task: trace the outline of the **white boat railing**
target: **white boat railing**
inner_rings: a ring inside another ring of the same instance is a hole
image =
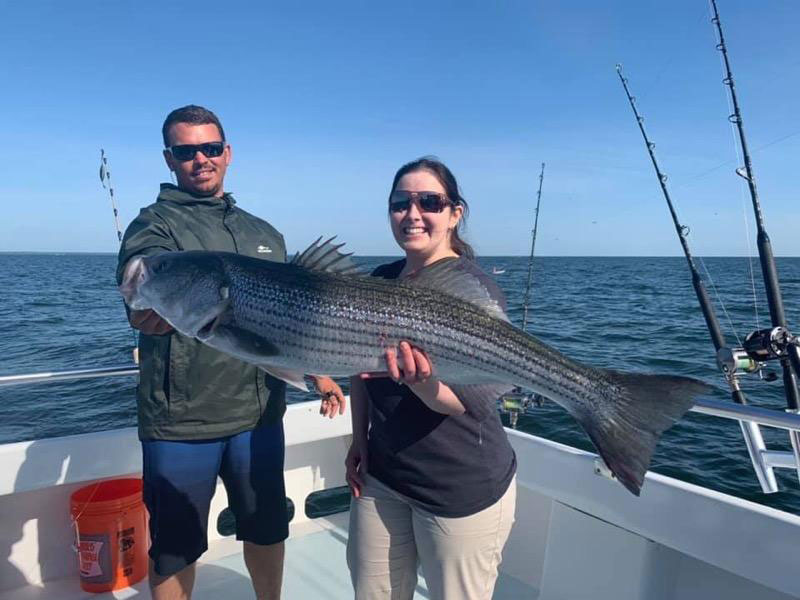
[[[27,384],[95,378],[118,376],[127,376],[138,375],[139,369],[136,364],[102,368],[69,370],[50,372],[44,372],[29,374],[24,374],[0,376],[0,387]]]
[[[698,399],[690,410],[697,413],[737,421],[744,427],[748,426],[754,428],[764,426],[788,430],[793,441],[800,437],[800,414],[793,412],[786,412],[749,405],[742,405],[710,399]],[[137,375],[139,371],[138,366],[133,364],[119,366],[0,376],[0,387],[79,380],[84,379]],[[800,469],[800,462],[797,458],[797,452],[767,450],[762,443],[750,454],[754,469],[759,473],[758,465],[770,472],[774,468],[783,468]],[[516,423],[516,418],[520,412],[527,412],[531,403],[527,402],[514,409],[517,413],[512,420],[512,424]],[[752,456],[754,451],[758,456]]]

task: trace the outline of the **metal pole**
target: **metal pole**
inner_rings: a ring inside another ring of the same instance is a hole
[[[139,375],[139,370],[137,365],[124,365],[122,366],[100,368],[71,370],[26,374],[0,376],[0,387],[47,382],[64,381],[115,376],[124,376]]]

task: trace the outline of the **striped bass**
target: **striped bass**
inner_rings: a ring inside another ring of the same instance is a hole
[[[358,275],[356,266],[329,241],[320,245],[319,240],[290,263],[270,262],[231,253],[197,251],[170,252],[129,261],[120,290],[131,309],[153,309],[181,333],[258,367],[304,390],[303,374],[346,376],[385,369],[384,352],[405,340],[427,353],[437,378],[457,390],[457,395],[476,394],[487,403],[516,386],[542,395],[561,405],[583,427],[612,473],[628,490],[638,495],[659,436],[691,407],[693,397],[710,389],[706,384],[688,377],[627,373],[589,367],[571,359],[511,324],[483,285],[473,277],[433,266],[405,280],[387,280]]]

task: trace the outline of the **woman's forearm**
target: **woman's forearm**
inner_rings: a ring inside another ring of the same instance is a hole
[[[465,413],[465,407],[452,390],[442,382],[435,378],[431,378],[421,383],[409,384],[409,388],[413,391],[415,395],[433,411],[448,415],[459,415]]]

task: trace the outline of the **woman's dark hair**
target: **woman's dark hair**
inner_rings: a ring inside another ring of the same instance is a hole
[[[390,193],[394,191],[400,179],[406,174],[421,170],[427,171],[434,175],[443,187],[447,196],[453,204],[462,207],[462,216],[458,223],[451,233],[450,241],[453,252],[470,260],[475,260],[475,254],[472,247],[460,237],[461,230],[465,225],[468,212],[468,207],[467,203],[460,193],[456,179],[448,167],[435,157],[431,156],[425,156],[403,165],[397,172],[393,181]]]
[[[165,148],[170,146],[169,132],[172,125],[179,123],[187,123],[193,125],[213,124],[217,127],[222,141],[225,142],[225,136],[223,128],[217,116],[211,111],[201,106],[193,105],[189,105],[173,110],[166,118],[162,127],[162,136]]]

